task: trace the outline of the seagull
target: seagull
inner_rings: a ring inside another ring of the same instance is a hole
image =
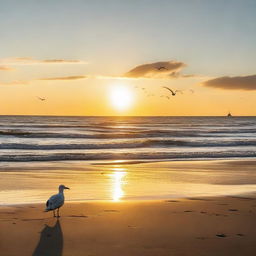
[[[173,97],[174,95],[175,97],[176,93],[180,92],[182,95],[182,91],[181,90],[177,90],[173,91],[173,90],[167,87],[162,87],[170,91]]]
[[[170,91],[173,97],[174,96],[175,96],[177,92],[177,91],[174,92],[173,90],[167,87],[162,87]]]
[[[49,199],[46,203],[46,207],[45,211],[47,212],[49,211],[53,211],[53,216],[56,217],[60,217],[59,213],[59,209],[64,203],[64,192],[63,194],[64,189],[70,189],[64,185],[60,185],[59,188],[59,193],[52,196]],[[57,208],[57,216],[55,215],[55,211]]]
[[[47,100],[45,98],[37,97],[39,100],[43,101]]]

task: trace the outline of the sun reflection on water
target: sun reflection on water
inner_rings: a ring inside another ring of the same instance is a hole
[[[123,168],[116,167],[112,169],[114,171],[110,175],[113,181],[112,190],[112,200],[117,202],[118,201],[123,197],[125,193],[124,194],[123,186],[125,183],[125,179],[124,179],[127,174],[126,170],[127,169]]]

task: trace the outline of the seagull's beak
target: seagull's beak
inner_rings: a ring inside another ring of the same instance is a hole
[[[65,187],[65,189],[71,189],[69,187]]]

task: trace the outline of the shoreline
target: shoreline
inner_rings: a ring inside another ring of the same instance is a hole
[[[59,184],[66,184],[72,189],[66,193],[66,199],[71,202],[112,201],[137,201],[164,200],[170,198],[179,198],[238,195],[247,196],[254,196],[256,191],[256,175],[255,171],[256,163],[256,159],[245,160],[237,159],[238,160],[190,161],[158,162],[130,164],[123,163],[119,161],[99,165],[94,163],[76,162],[57,162],[42,163],[16,164],[9,166],[4,166],[1,168],[0,185],[1,189],[0,196],[0,205],[10,205],[45,202],[49,196],[56,193]]]

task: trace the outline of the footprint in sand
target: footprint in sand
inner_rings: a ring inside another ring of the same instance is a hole
[[[104,210],[104,212],[120,212],[117,210]]]
[[[81,215],[69,215],[71,216],[67,216],[69,217],[82,218],[87,218],[89,216]]]
[[[232,212],[237,211],[238,211],[238,209],[228,209],[228,211],[234,211]]]
[[[133,228],[134,229],[138,227],[135,226],[130,225],[126,226],[129,228]]]
[[[180,202],[177,200],[167,200],[164,202]]]
[[[245,235],[241,233],[239,233],[237,234],[236,235],[241,237]]]
[[[217,238],[218,237],[224,238],[228,236],[223,233],[220,234],[216,234]]]

